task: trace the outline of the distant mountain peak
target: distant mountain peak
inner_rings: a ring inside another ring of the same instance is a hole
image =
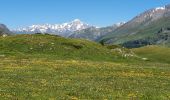
[[[79,19],[74,19],[73,22],[83,22]]]

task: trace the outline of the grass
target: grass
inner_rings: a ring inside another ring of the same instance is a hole
[[[166,100],[170,99],[170,65],[168,60],[164,61],[159,59],[162,55],[156,53],[159,51],[151,52],[152,56],[148,56],[147,51],[151,49],[142,48],[134,50],[137,55],[143,57],[147,57],[151,60],[145,61],[131,57],[127,59],[128,58],[122,58],[119,54],[96,43],[83,40],[77,40],[67,39],[59,37],[47,35],[18,35],[5,38],[0,38],[0,84],[0,100],[10,100],[8,99],[17,100],[58,100],[62,99],[71,100],[87,99],[102,100],[146,100]],[[169,52],[169,49],[161,48],[156,50],[164,50],[164,54]],[[39,43],[43,43],[44,44],[40,46]],[[52,46],[53,50],[49,50]],[[170,57],[167,53],[166,57]],[[146,55],[143,55],[145,51]]]
[[[165,47],[161,46],[145,46],[147,47],[143,47],[135,49],[134,50],[135,53],[142,57],[145,57],[149,59],[153,62],[159,62],[166,63],[170,63],[170,58],[169,60],[170,54],[170,48]]]
[[[127,63],[100,62],[89,61],[67,60],[51,60],[40,58],[42,59],[22,59],[18,60],[10,58],[1,59],[0,64],[0,78],[1,76],[0,83],[1,83],[0,88],[0,99],[29,99],[27,100],[34,99],[45,99],[43,100],[50,99],[83,99],[116,99],[123,100],[127,99],[154,100],[165,100],[170,99],[170,75],[169,73],[170,69],[168,64],[154,63],[146,63],[148,64],[140,63],[135,64]]]

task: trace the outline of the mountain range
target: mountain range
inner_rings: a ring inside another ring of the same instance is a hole
[[[147,45],[161,45],[170,46],[170,5],[167,5],[163,7],[159,7],[148,10],[138,15],[131,20],[125,23],[125,22],[118,23],[111,26],[98,28],[98,27],[84,23],[78,19],[76,19],[73,21],[67,23],[59,24],[54,24],[34,25],[23,28],[21,28],[11,31],[14,33],[26,34],[41,33],[46,33],[58,35],[65,37],[72,38],[80,38],[94,41],[99,42],[103,44],[116,44],[121,45],[125,47],[131,48],[144,46]],[[0,34],[7,34],[11,33],[6,27],[5,25],[1,24],[0,27]]]
[[[84,29],[91,27],[91,26],[85,23],[84,23],[78,19],[75,19],[74,21],[66,23],[60,24],[50,24],[38,25],[34,25],[23,28],[21,28],[13,30],[14,33],[26,34],[37,33],[47,33],[59,35],[64,37],[68,37],[69,36],[75,31],[81,30]]]
[[[111,26],[99,28],[96,26],[90,25],[85,23],[78,19],[77,19],[73,20],[73,21],[61,24],[50,24],[38,25],[34,25],[23,28],[21,28],[13,30],[14,33],[22,34],[26,34],[41,33],[48,33],[58,35],[65,37],[74,38],[81,38],[94,41],[110,32],[114,31],[117,28],[124,24],[126,22],[121,22],[113,25]]]

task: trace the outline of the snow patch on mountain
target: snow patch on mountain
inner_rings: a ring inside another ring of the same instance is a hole
[[[116,26],[119,27],[125,24],[127,22],[120,22],[115,24],[112,26]]]
[[[165,10],[165,6],[163,7],[159,7],[155,8],[156,11],[161,10]]]

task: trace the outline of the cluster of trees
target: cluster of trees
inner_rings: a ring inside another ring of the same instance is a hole
[[[155,36],[152,36],[142,39],[130,41],[123,43],[122,46],[129,48],[136,48],[148,45],[153,45],[159,43],[159,41],[165,41],[170,40],[170,28],[169,27],[167,28],[162,28],[155,34],[153,35]]]
[[[148,45],[151,45],[155,43],[149,39],[141,39],[139,40],[129,41],[122,44],[123,47],[130,48],[136,48]]]
[[[170,27],[165,27],[167,28],[161,28],[158,32],[158,33],[162,33],[166,31],[166,32],[170,31]]]

